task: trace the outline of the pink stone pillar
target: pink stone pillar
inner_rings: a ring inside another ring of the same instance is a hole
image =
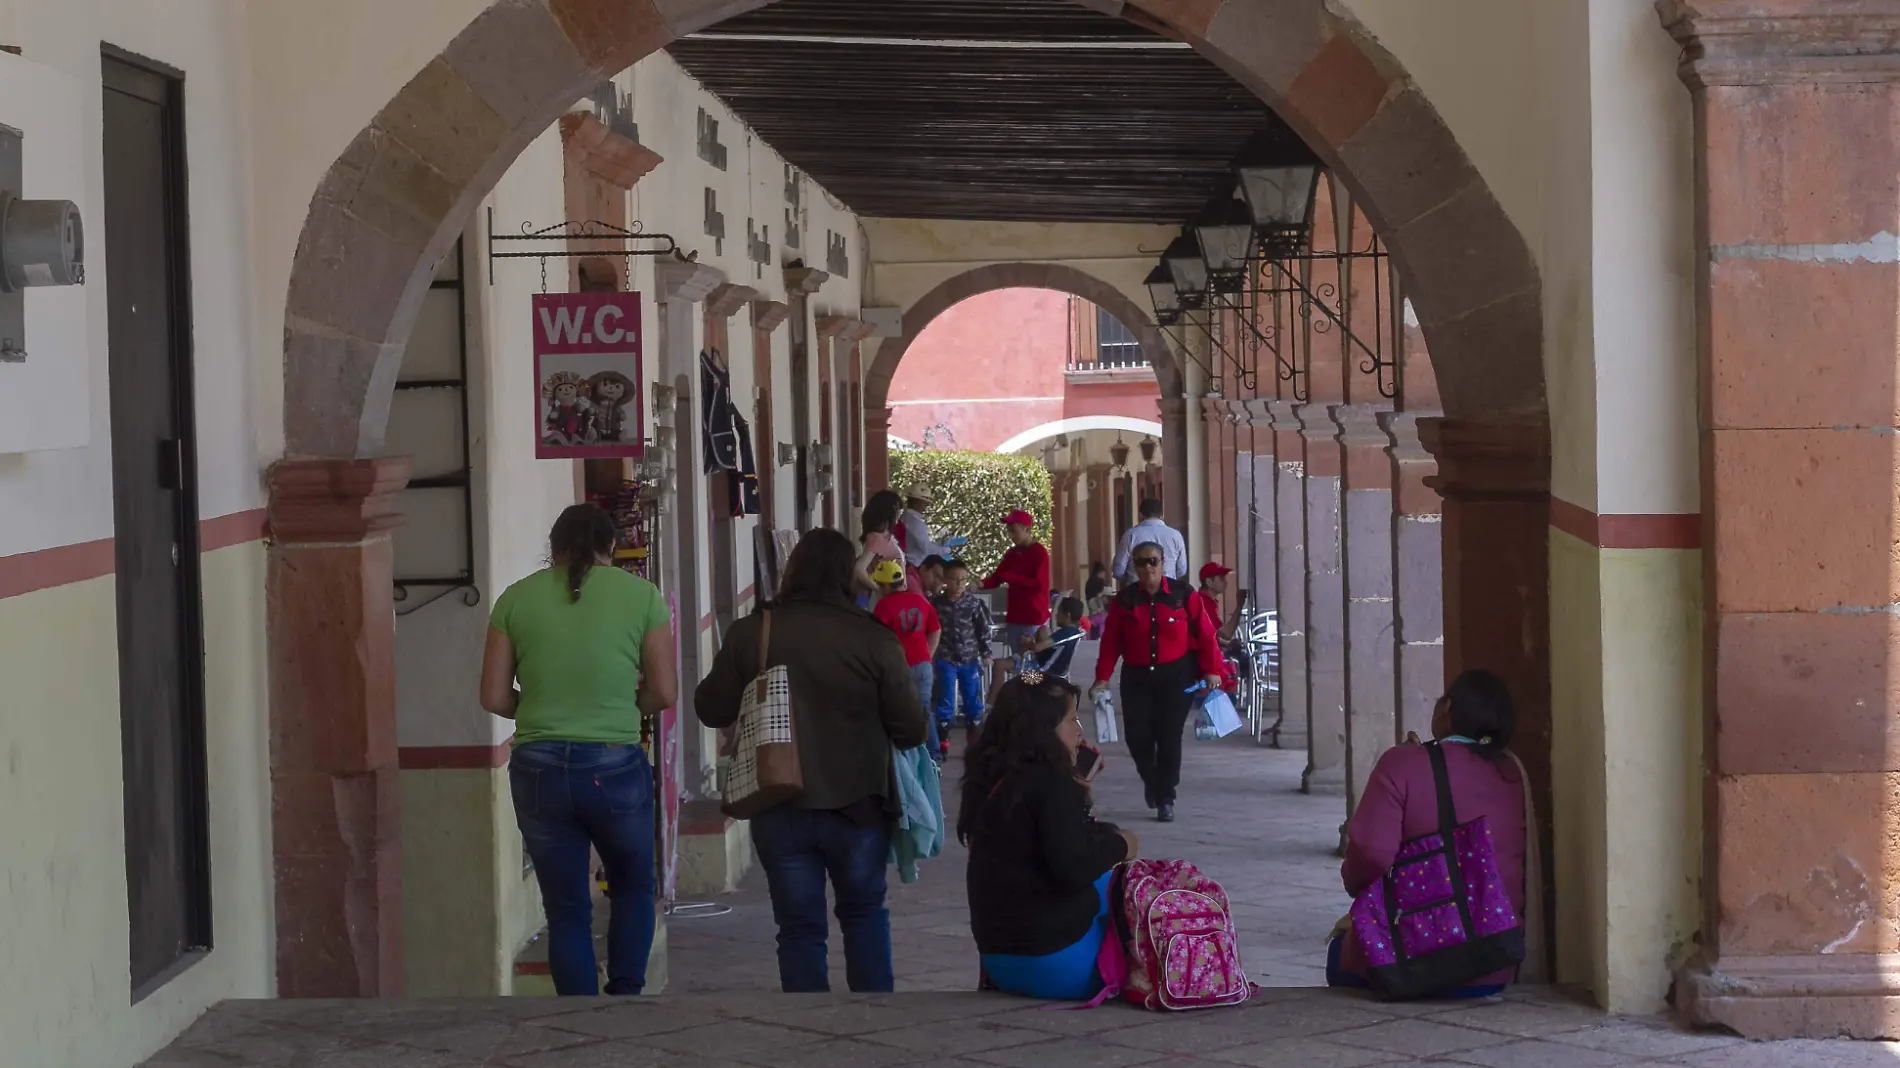
[[[1394,577],[1393,633],[1395,677],[1395,734],[1402,740],[1409,731],[1428,739],[1432,711],[1444,688],[1444,586],[1441,500],[1426,481],[1436,474],[1436,464],[1420,443],[1418,429],[1421,412],[1387,412],[1378,417],[1388,440],[1393,489],[1392,540]]]
[[[1900,1037],[1900,705],[1900,565],[1900,466],[1895,434],[1900,425],[1900,259],[1893,234],[1900,200],[1900,1],[1862,0],[1853,3],[1669,0],[1658,7],[1684,50],[1682,71],[1696,104],[1703,476],[1706,671],[1705,898],[1701,956],[1678,979],[1677,1001],[1695,1021],[1726,1025],[1750,1037]]]
[[[1294,401],[1268,401],[1276,458],[1274,474],[1280,680],[1280,711],[1269,737],[1275,748],[1305,750],[1310,727],[1306,679],[1306,617],[1305,482],[1304,452]]]
[[[401,869],[391,530],[400,523],[396,499],[408,479],[408,460],[285,460],[269,470],[267,614],[270,653],[272,814],[278,995],[286,998],[402,996]]]
[[[1305,575],[1306,688],[1309,723],[1307,766],[1302,777],[1302,791],[1310,793],[1344,788],[1346,781],[1346,639],[1345,582],[1342,534],[1342,489],[1343,457],[1327,404],[1304,403],[1295,405],[1304,457]]]
[[[1392,469],[1386,450],[1389,440],[1379,424],[1380,409],[1364,404],[1333,405],[1330,412],[1344,459],[1342,535],[1346,639],[1346,778],[1348,816],[1353,812],[1380,755],[1395,743],[1394,604],[1393,508]]]

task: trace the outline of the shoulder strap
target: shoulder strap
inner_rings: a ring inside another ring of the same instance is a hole
[[[1468,896],[1468,891],[1460,864],[1454,835],[1457,823],[1447,764],[1443,746],[1435,741],[1425,745],[1431,764],[1437,801],[1439,832],[1454,899],[1464,931],[1473,931]]]
[[[763,619],[761,624],[758,651],[758,661],[756,674],[763,675],[768,667],[772,615],[769,607],[762,610]]]

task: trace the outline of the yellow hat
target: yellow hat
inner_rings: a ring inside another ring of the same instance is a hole
[[[903,566],[899,561],[891,559],[885,559],[876,564],[871,572],[872,580],[882,585],[901,585],[905,574]]]

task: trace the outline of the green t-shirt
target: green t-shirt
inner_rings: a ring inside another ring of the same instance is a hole
[[[515,656],[515,674],[521,693],[517,711],[517,744],[545,740],[629,744],[640,742],[641,716],[635,697],[641,677],[642,641],[651,629],[668,627],[669,611],[656,585],[613,566],[594,566],[584,581],[579,602],[570,601],[565,568],[546,568],[511,585],[496,601],[490,624],[510,638]]]

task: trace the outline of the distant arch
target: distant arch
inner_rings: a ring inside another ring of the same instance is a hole
[[[1083,432],[1093,430],[1112,430],[1133,432],[1165,439],[1164,426],[1158,422],[1117,415],[1091,415],[1068,418],[1051,422],[1023,431],[997,446],[994,451],[998,453],[1013,453],[1039,441],[1061,434]]]

